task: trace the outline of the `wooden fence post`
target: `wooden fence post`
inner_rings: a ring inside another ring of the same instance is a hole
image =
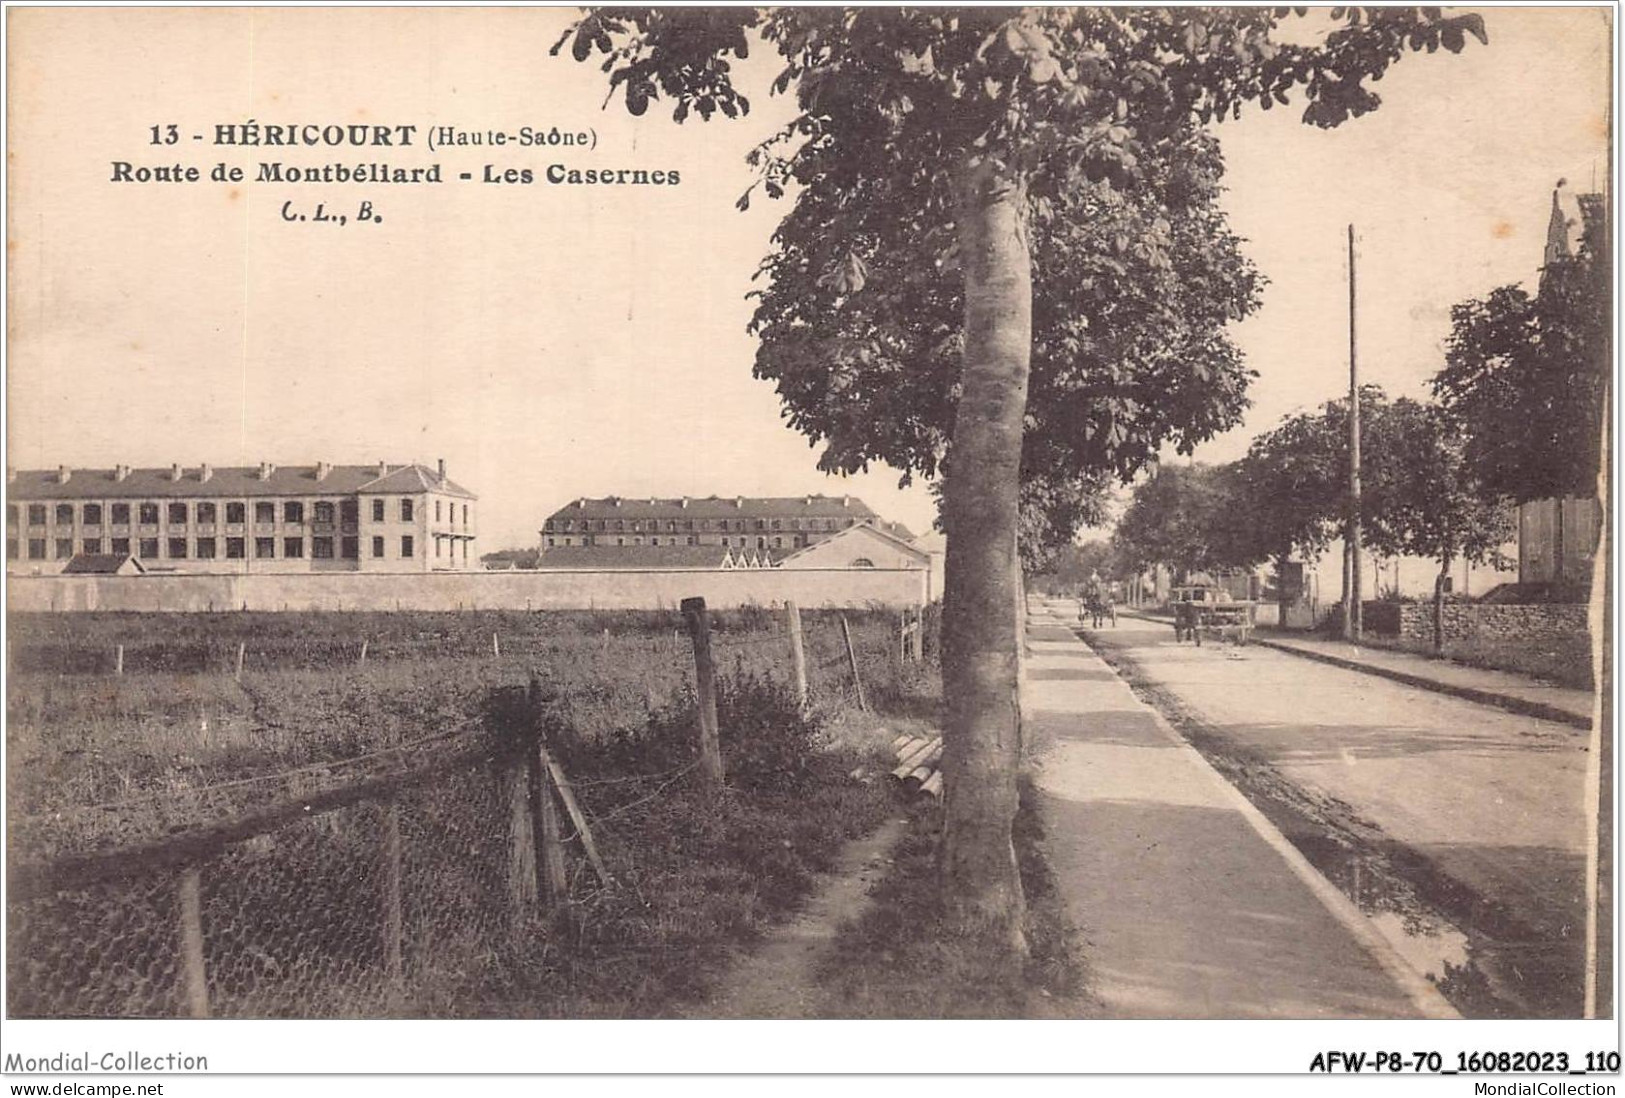
[[[807,708],[809,700],[807,673],[801,617],[797,603],[787,600],[785,607],[793,667],[796,698],[799,707],[803,710]]]
[[[245,651],[245,642],[240,642],[237,651],[235,665],[235,678],[240,683],[243,670]]]
[[[910,635],[910,657],[912,662],[917,663],[923,662],[923,607],[916,607]]]
[[[116,646],[115,661],[115,675],[122,676],[124,672],[124,646],[120,644]]]
[[[705,601],[701,596],[682,599],[681,609],[692,640],[696,670],[696,690],[699,712],[699,766],[702,780],[707,787],[714,790],[721,787],[724,777],[720,753],[714,664],[711,651],[709,625]]]
[[[504,781],[506,788],[509,820],[508,881],[510,928],[518,931],[526,916],[533,912],[538,896],[537,856],[531,792],[532,785],[529,760],[523,757],[515,757],[506,765]]]
[[[499,639],[497,633],[493,632],[492,637],[492,647],[493,657],[500,658],[501,654]]]
[[[181,944],[181,959],[182,993],[188,1014],[192,1018],[209,1018],[209,1008],[201,914],[201,871],[196,865],[190,865],[181,870],[179,881],[179,936]]]
[[[550,760],[544,738],[540,733],[540,704],[541,686],[539,677],[532,673],[527,694],[532,717],[537,723],[537,750],[529,761],[533,811],[533,823],[540,848],[546,901],[551,910],[559,910],[568,898],[568,885],[557,808],[551,789]]]
[[[843,612],[840,616],[840,621],[848,657],[852,677],[855,687],[860,710],[868,713],[869,709],[867,704],[856,658],[848,621]]]
[[[365,666],[369,643],[369,638],[364,638],[360,651],[358,661],[358,666]]]
[[[384,948],[386,972],[391,986],[399,990],[403,982],[402,948],[403,928],[402,889],[402,852],[400,828],[400,808],[398,800],[391,798],[386,809],[383,832],[385,925],[384,930]]]

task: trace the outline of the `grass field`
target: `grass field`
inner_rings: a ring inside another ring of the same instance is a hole
[[[884,759],[894,732],[935,724],[939,693],[934,666],[901,661],[894,613],[846,614],[870,712],[860,712],[840,620],[834,613],[803,612],[811,707],[804,713],[792,699],[789,638],[781,615],[749,610],[712,616],[727,795],[710,799],[686,775],[696,754],[692,647],[675,613],[151,614],[14,615],[8,622],[8,790],[11,855],[24,861],[150,842],[432,757],[432,751],[502,731],[533,673],[542,685],[541,720],[589,818],[615,886],[601,888],[584,870],[573,842],[569,917],[544,927],[518,951],[480,947],[386,1006],[335,984],[295,993],[267,978],[259,991],[222,990],[223,1012],[594,1017],[659,1016],[701,996],[733,951],[747,945],[802,899],[845,842],[869,831],[893,808],[885,786],[850,781],[849,771]],[[264,956],[356,973],[355,952],[306,956],[279,936],[272,911],[304,918],[317,880],[333,882],[322,923],[297,941],[371,940],[376,935],[376,903],[347,904],[343,882],[375,887],[378,811],[362,806],[242,845],[235,856],[262,876],[251,902],[207,890],[236,889],[248,878],[205,870],[205,904],[249,904],[229,924],[252,938],[236,948],[206,933],[212,973]],[[439,876],[457,871],[459,834],[506,835],[480,777],[451,775],[437,806],[432,785],[417,795],[413,850],[433,851]],[[469,943],[492,941],[491,911],[469,910],[459,931]],[[124,925],[117,906],[83,910],[87,927]],[[78,1002],[70,995],[54,1009],[119,1012],[103,998]],[[436,894],[467,904],[467,890]],[[490,877],[480,853],[469,869]]]
[[[13,615],[8,622],[12,672],[8,691],[8,794],[11,818],[24,821],[88,807],[149,798],[155,826],[165,830],[205,807],[192,804],[188,792],[312,765],[338,762],[487,723],[493,691],[540,676],[558,725],[586,744],[637,731],[656,714],[691,702],[693,650],[676,613],[170,614]],[[773,613],[747,611],[713,616],[713,647],[723,680],[750,677],[787,685],[790,675],[789,647],[782,619]],[[854,693],[838,619],[833,614],[803,612],[810,690],[820,722],[836,727],[847,720]],[[882,707],[899,699],[894,617],[884,613],[847,615],[869,699]],[[235,675],[238,645],[244,649],[242,678]],[[119,646],[123,647],[123,675],[114,674]]]

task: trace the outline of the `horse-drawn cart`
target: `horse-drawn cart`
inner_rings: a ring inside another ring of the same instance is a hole
[[[1211,637],[1232,638],[1240,645],[1246,644],[1256,623],[1256,602],[1228,598],[1220,589],[1209,587],[1175,588],[1173,606],[1176,641],[1193,640],[1199,647],[1204,633]]]

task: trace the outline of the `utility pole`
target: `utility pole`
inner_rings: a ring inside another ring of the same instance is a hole
[[[1351,223],[1348,227],[1349,303],[1350,408],[1349,414],[1350,496],[1346,543],[1348,584],[1345,589],[1343,622],[1345,639],[1355,643],[1362,639],[1361,553],[1360,410],[1357,364],[1355,239],[1354,227]]]

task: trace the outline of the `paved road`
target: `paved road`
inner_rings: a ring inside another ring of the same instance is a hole
[[[1171,626],[1123,617],[1117,627],[1082,634],[1121,671],[1148,687],[1184,733],[1270,816],[1324,873],[1354,898],[1415,963],[1437,979],[1464,1014],[1579,1016],[1583,986],[1586,733],[1255,646],[1176,644]]]
[[[1041,760],[1037,775],[1046,851],[1057,889],[1082,935],[1092,989],[1107,1016],[1119,1018],[1398,1018],[1455,1016],[1447,1004],[1257,810],[1059,621],[1029,620],[1030,655],[1023,703],[1025,734]]]

